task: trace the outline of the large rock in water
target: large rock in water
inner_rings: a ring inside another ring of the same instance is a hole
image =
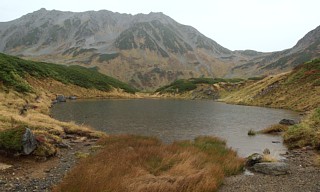
[[[278,123],[284,125],[290,125],[288,126],[293,125],[297,124],[298,123],[293,120],[289,119],[283,119]]]
[[[253,166],[253,170],[257,172],[263,173],[269,175],[284,175],[289,173],[289,167],[287,163],[281,162],[273,162],[269,163],[258,163]]]
[[[23,152],[25,155],[29,155],[30,154],[36,149],[37,145],[37,141],[34,135],[29,128],[26,128],[26,130],[24,134],[23,135],[22,140],[22,144]]]

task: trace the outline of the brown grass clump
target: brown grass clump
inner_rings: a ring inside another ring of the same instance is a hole
[[[288,130],[288,126],[279,124],[274,124],[276,125],[272,125],[258,132],[265,134],[274,134],[287,131]]]
[[[82,160],[64,179],[61,184],[55,187],[53,191],[94,191],[135,192],[152,191],[157,192],[161,191],[166,192],[174,191],[195,192],[215,191],[222,182],[225,175],[231,175],[239,172],[243,166],[243,159],[238,158],[235,152],[227,148],[224,142],[216,138],[206,137],[200,137],[192,141],[177,142],[170,145],[164,145],[158,140],[154,138],[134,136],[115,136],[102,139],[99,144],[105,146],[98,153]]]

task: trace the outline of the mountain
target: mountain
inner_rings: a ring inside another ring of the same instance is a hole
[[[204,77],[215,78],[223,77],[230,78],[241,78],[274,74],[291,70],[299,64],[315,58],[320,57],[320,26],[310,32],[304,37],[292,48],[278,52],[264,53],[251,50],[230,51],[202,34],[193,27],[180,24],[162,13],[137,14],[137,15],[115,13],[107,10],[82,12],[78,13],[41,9],[13,21],[0,23],[0,52],[38,61],[43,61],[68,65],[81,65],[89,68],[96,67],[100,72],[126,82],[139,89],[146,90],[152,90],[171,83],[178,79],[183,79]]]
[[[288,71],[292,69],[300,64],[316,58],[320,58],[320,25],[318,27],[306,34],[303,38],[299,40],[295,46],[289,49],[277,52],[274,52],[263,56],[257,57],[248,62],[244,64],[233,67],[230,72],[229,76],[244,77],[260,76],[263,75],[276,74],[282,72]]]
[[[13,21],[0,23],[0,52],[40,61],[52,62],[70,65],[81,65],[87,67],[97,67],[100,72],[117,78],[141,89],[151,90],[174,81],[179,78],[188,78],[204,76],[209,77],[221,77],[226,75],[231,68],[265,54],[253,51],[239,51],[233,52],[223,47],[216,42],[208,38],[192,27],[180,24],[169,17],[161,13],[139,14],[135,15],[115,13],[105,10],[84,12],[78,13],[41,9]]]

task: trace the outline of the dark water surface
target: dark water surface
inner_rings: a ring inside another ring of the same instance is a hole
[[[280,136],[258,135],[251,137],[247,135],[248,130],[252,129],[257,131],[273,124],[278,123],[281,119],[286,118],[297,120],[299,117],[297,113],[291,111],[257,107],[232,105],[205,100],[154,100],[142,99],[140,100],[82,100],[57,104],[52,109],[52,116],[57,119],[64,121],[74,121],[79,124],[86,124],[109,134],[131,134],[151,136],[155,136],[167,143],[177,140],[193,139],[197,136],[202,135],[218,136],[226,140],[228,145],[238,151],[239,155],[246,156],[254,152],[262,152],[265,148],[269,148],[272,154],[277,156],[279,153],[283,153],[287,150],[282,144],[282,140]],[[272,143],[272,141],[280,141],[281,143]]]

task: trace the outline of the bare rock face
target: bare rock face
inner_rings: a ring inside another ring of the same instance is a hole
[[[253,169],[254,171],[269,175],[284,175],[289,173],[289,168],[288,164],[287,164],[283,162],[271,162],[266,163],[258,163],[253,166]]]
[[[96,67],[101,72],[131,84],[138,88],[155,88],[170,83],[179,78],[189,78],[204,75],[210,77],[221,77],[225,75],[230,67],[261,55],[259,52],[233,52],[223,47],[213,40],[209,39],[194,28],[190,26],[183,25],[162,13],[139,14],[135,15],[115,13],[106,10],[75,13],[41,9],[13,21],[0,23],[0,52],[31,58],[38,60],[63,64],[75,64],[85,66]]]

